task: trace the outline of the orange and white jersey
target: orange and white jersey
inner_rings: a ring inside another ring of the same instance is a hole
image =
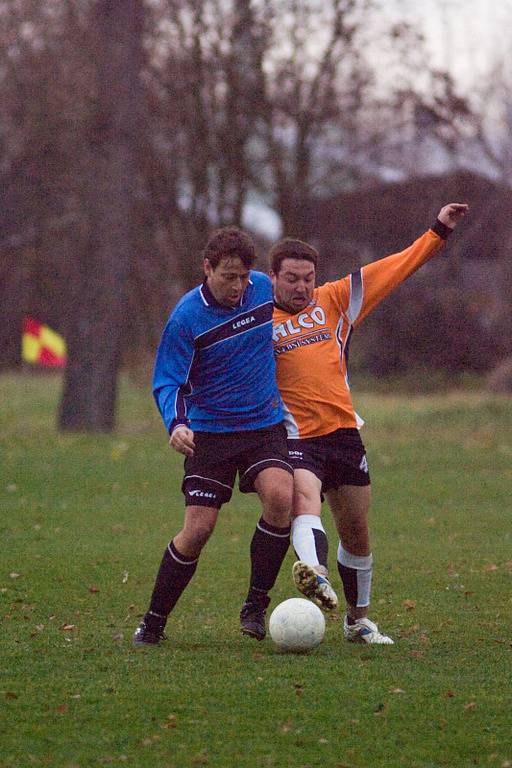
[[[339,280],[315,288],[312,301],[302,312],[292,314],[275,305],[273,316],[273,340],[277,371],[277,381],[285,407],[285,421],[289,438],[305,438],[321,436],[342,428],[360,427],[363,422],[354,410],[348,382],[347,365],[348,345],[352,330],[393,290],[440,250],[445,240],[431,228],[406,249],[371,263]]]

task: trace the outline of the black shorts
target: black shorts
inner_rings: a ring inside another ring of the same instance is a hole
[[[342,428],[324,436],[302,439],[288,439],[289,460],[294,469],[307,469],[320,479],[322,483],[322,492],[348,485],[366,486],[370,484],[370,479],[366,454],[359,432],[356,428]]]
[[[286,430],[283,424],[279,424],[267,428],[229,433],[194,432],[195,451],[194,456],[186,458],[184,463],[185,475],[182,486],[187,506],[205,506],[219,508],[230,500],[237,473],[239,474],[239,488],[242,493],[254,492],[254,482],[259,472],[269,467],[279,467],[293,475],[293,470],[288,457]]]

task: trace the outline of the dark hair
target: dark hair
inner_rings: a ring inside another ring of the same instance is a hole
[[[301,240],[290,238],[284,238],[272,246],[269,252],[269,258],[270,266],[274,274],[278,275],[283,260],[287,258],[309,261],[313,263],[316,267],[319,256],[318,251],[312,246]]]
[[[223,258],[239,258],[246,268],[251,268],[256,259],[255,245],[249,234],[235,226],[229,226],[215,230],[210,237],[203,251],[203,257],[208,259],[214,270]]]

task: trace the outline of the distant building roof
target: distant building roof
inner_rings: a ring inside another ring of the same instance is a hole
[[[512,189],[469,171],[459,171],[450,174],[422,177],[399,183],[389,183],[315,202],[310,207],[308,218],[308,239],[320,249],[323,278],[332,279],[333,275],[348,271],[364,263],[404,248],[430,226],[442,206],[450,202],[467,202],[471,206],[467,218],[459,225],[456,236],[449,243],[450,252],[466,259],[489,261],[505,259],[509,260],[512,247]]]

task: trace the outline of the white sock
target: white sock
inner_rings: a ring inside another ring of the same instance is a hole
[[[358,607],[367,607],[370,603],[371,587],[373,568],[373,555],[361,556],[354,555],[343,548],[340,541],[338,549],[338,569],[343,585],[346,600],[350,605]]]
[[[298,558],[299,559],[314,567],[320,565],[327,569],[328,540],[320,517],[316,515],[306,514],[295,517],[292,522],[291,535],[292,544]]]

